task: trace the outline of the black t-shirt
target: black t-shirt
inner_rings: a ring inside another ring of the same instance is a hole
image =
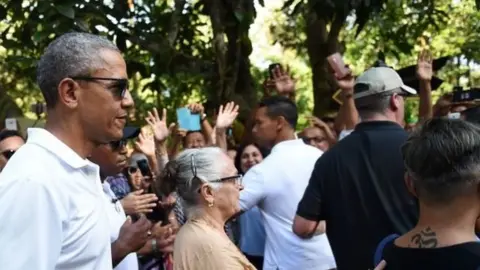
[[[455,245],[447,247],[437,248],[404,248],[396,246],[393,242],[387,245],[383,251],[383,257],[387,263],[386,270],[461,270],[480,270],[480,242],[472,242]]]
[[[320,157],[315,166],[308,186],[303,197],[298,206],[297,215],[312,221],[327,220],[327,233],[339,270],[362,270],[372,268],[374,252],[379,242],[388,235],[394,233],[402,235],[414,227],[418,217],[418,209],[416,201],[407,191],[404,181],[404,165],[400,149],[407,139],[408,135],[401,126],[393,122],[385,121],[359,123],[353,132]]]

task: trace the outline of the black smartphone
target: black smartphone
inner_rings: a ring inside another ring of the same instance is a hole
[[[270,78],[273,78],[273,74],[274,70],[278,67],[281,68],[281,67],[280,63],[272,63],[271,65],[270,63],[268,70],[269,70],[269,74]]]
[[[143,159],[137,161],[137,165],[139,169],[144,177],[146,176],[150,176],[151,178],[152,174],[148,164],[147,160]]]

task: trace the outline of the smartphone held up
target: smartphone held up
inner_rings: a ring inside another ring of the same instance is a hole
[[[333,70],[338,78],[343,78],[350,74],[350,69],[346,66],[340,53],[337,52],[327,57],[330,66]]]

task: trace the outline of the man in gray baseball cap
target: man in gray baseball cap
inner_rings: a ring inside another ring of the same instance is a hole
[[[316,163],[308,185],[298,207],[293,229],[296,234],[302,237],[310,237],[320,221],[326,221],[329,241],[336,259],[338,269],[373,269],[373,258],[377,245],[388,235],[393,233],[402,234],[413,228],[418,216],[416,202],[406,189],[404,182],[404,165],[400,149],[409,135],[403,128],[405,96],[416,94],[415,90],[405,85],[398,74],[392,69],[385,67],[376,67],[367,70],[353,83],[353,97],[359,114],[362,120],[350,135],[340,141],[321,156]]]
[[[375,67],[369,69],[356,79],[354,87],[354,96],[356,106],[360,116],[364,121],[373,120],[390,120],[403,126],[404,114],[404,97],[417,94],[416,90],[404,84],[401,78],[395,70],[387,67]]]

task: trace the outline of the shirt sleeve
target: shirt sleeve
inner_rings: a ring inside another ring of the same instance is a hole
[[[302,198],[299,203],[297,210],[297,215],[311,221],[319,221],[324,219],[322,216],[322,203],[323,187],[322,183],[324,178],[327,177],[327,172],[326,168],[328,168],[326,161],[327,154],[320,156],[315,165],[307,187]]]
[[[66,212],[61,210],[61,203],[58,198],[59,194],[54,194],[48,184],[37,181],[32,181],[28,179],[23,179],[8,183],[9,187],[0,188],[0,220],[6,221],[0,224],[0,246],[2,251],[0,253],[0,261],[8,266],[8,270],[20,270],[27,269],[48,270],[55,269],[60,255],[62,244],[62,215]]]
[[[258,166],[249,170],[243,179],[243,185],[244,189],[240,193],[240,207],[242,211],[247,211],[255,206],[262,200],[265,198],[265,187],[264,178],[261,172],[257,168]]]

